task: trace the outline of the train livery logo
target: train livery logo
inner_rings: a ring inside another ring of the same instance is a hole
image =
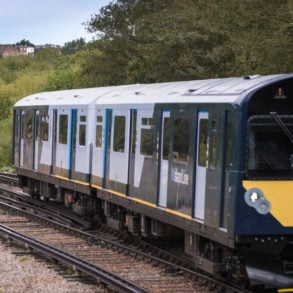
[[[186,170],[182,169],[180,170],[177,168],[172,168],[171,171],[171,181],[180,184],[185,185],[189,185],[189,175]]]

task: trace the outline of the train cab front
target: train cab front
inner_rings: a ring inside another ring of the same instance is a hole
[[[239,247],[250,283],[254,285],[262,285],[266,288],[286,289],[293,288],[293,104],[292,85],[292,78],[280,81],[263,88],[254,94],[248,101],[245,140],[245,166],[244,175],[241,185],[241,196],[236,212],[238,220],[236,229],[239,236]]]

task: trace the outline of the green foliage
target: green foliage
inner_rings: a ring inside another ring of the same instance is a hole
[[[287,0],[275,1],[259,0],[255,1],[247,0],[242,1],[232,0],[219,1],[215,0],[163,0],[159,1],[151,0],[142,1],[136,0],[117,0],[102,8],[99,14],[93,15],[87,24],[89,32],[95,32],[100,38],[96,45],[102,53],[97,60],[98,66],[94,67],[90,62],[84,64],[82,72],[95,77],[97,83],[111,84],[139,82],[153,82],[230,76],[250,74],[257,74],[284,73],[292,71],[292,8]]]
[[[25,46],[34,47],[36,46],[29,41],[30,40],[22,39],[21,41],[16,43],[16,45],[20,45]]]
[[[54,61],[61,59],[59,58],[61,54],[61,53],[59,49],[53,48],[43,48],[36,52],[34,59],[40,62],[45,61],[46,63],[51,62],[56,62]]]
[[[11,165],[12,151],[12,124],[12,116],[10,115],[11,116],[7,119],[1,120],[0,125],[0,167],[6,166],[10,166]]]
[[[50,58],[39,60],[36,58],[29,56],[21,56],[17,57],[5,58],[0,59],[0,168],[5,166],[10,167],[12,155],[11,153],[13,124],[12,121],[12,107],[15,102],[21,98],[28,95],[42,90],[47,83],[48,77],[54,69],[54,65],[52,63]]]
[[[1,96],[0,94],[0,121],[9,117],[11,113],[12,103],[9,97],[7,96]]]
[[[74,40],[70,42],[66,42],[63,47],[62,50],[62,54],[71,54],[83,49],[86,47],[86,42],[84,38],[81,38]]]
[[[78,82],[78,71],[75,71],[71,69],[62,69],[56,71],[51,75],[48,77],[48,81],[45,87],[44,88],[45,91],[52,91],[66,89],[71,89],[75,88]]]

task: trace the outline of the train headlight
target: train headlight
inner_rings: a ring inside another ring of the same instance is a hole
[[[255,206],[256,203],[262,198],[264,198],[263,192],[259,189],[255,188],[250,188],[252,189],[247,190],[245,194],[245,199],[246,203],[250,206]]]
[[[263,214],[264,215],[270,212],[271,208],[271,206],[270,202],[266,199],[265,198],[263,193],[260,189],[256,188],[252,188],[248,190],[247,190],[244,196],[245,197],[245,201],[249,206],[254,207],[259,214]]]
[[[271,208],[271,205],[269,201],[264,198],[263,198],[258,201],[256,206],[255,207],[257,212],[264,215],[270,212]]]

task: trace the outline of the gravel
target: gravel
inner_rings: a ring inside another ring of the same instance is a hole
[[[36,258],[31,254],[22,254],[20,255],[15,253],[16,249],[13,247],[8,247],[4,244],[0,242],[0,293],[38,292],[51,292],[61,293],[65,292],[76,293],[106,292],[97,286],[84,284],[66,277],[66,273],[63,272],[63,276],[49,266],[47,262],[42,262],[40,259]]]

